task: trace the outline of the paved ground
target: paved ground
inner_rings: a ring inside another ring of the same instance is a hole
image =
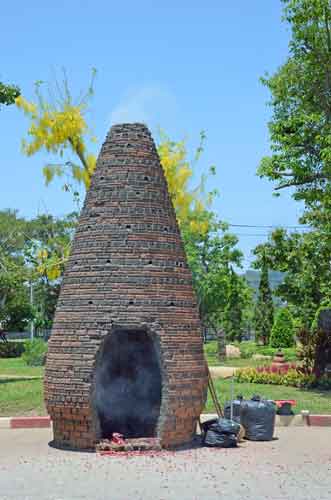
[[[221,450],[202,448],[155,456],[123,457],[101,456],[94,454],[60,451],[47,446],[52,434],[49,429],[0,431],[0,500],[130,500],[168,500],[251,499],[257,500],[274,499],[311,499],[326,500],[331,498],[331,428],[286,428],[276,430],[279,439],[266,443],[246,442],[237,449]]]
[[[209,370],[213,378],[228,378],[233,376],[238,368],[232,367],[213,366],[209,366]]]

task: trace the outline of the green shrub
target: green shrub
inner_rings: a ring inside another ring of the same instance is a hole
[[[290,386],[304,388],[316,387],[317,383],[314,375],[309,375],[302,373],[297,370],[293,369],[288,370],[286,373],[278,373],[259,371],[253,368],[238,370],[235,375],[235,380],[240,383],[247,383],[268,384]],[[318,386],[324,389],[327,389],[331,387],[331,379],[325,379],[323,387],[318,384]]]
[[[242,358],[247,359],[251,358],[254,354],[258,353],[258,347],[256,343],[252,341],[246,341],[239,343],[234,343],[240,348],[241,356]]]
[[[276,353],[278,349],[270,346],[266,346],[258,345],[253,341],[246,341],[239,343],[234,343],[240,350],[242,359],[247,359],[251,358],[255,354],[260,354],[267,355],[273,357]],[[297,358],[296,347],[290,347],[282,349],[286,361],[295,361]]]
[[[0,340],[0,358],[16,358],[21,356],[24,351],[25,347],[23,342],[11,342],[13,341],[5,342],[1,342]]]
[[[253,383],[270,384],[281,385],[281,375],[278,373],[272,373],[261,371],[259,371],[254,368],[244,368],[246,369],[237,370],[235,376],[235,380],[240,383]]]
[[[306,388],[311,387],[314,383],[315,379],[314,375],[310,375],[302,373],[296,370],[289,370],[288,372],[283,375],[282,374],[282,378],[281,385]]]
[[[285,361],[296,361],[298,358],[297,351],[297,347],[295,346],[296,347],[284,348],[282,349],[282,353],[283,351]]]
[[[209,341],[204,344],[204,351],[206,355],[216,355],[217,353],[217,342],[215,341]]]
[[[294,328],[293,319],[291,314],[288,308],[282,308],[277,310],[275,320],[271,332],[270,342],[270,346],[274,348],[287,348],[293,346],[294,340]]]
[[[40,339],[36,339],[29,341],[25,342],[25,350],[22,356],[25,363],[29,366],[42,366],[45,362],[46,355],[47,349],[47,343]]]

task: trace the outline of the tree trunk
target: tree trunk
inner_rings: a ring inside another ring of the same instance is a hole
[[[226,357],[226,345],[225,332],[222,330],[216,330],[217,340],[217,345],[218,359],[221,361],[225,359]]]

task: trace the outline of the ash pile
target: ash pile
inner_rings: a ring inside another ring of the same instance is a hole
[[[159,438],[151,437],[132,438],[126,439],[121,433],[113,433],[111,439],[102,439],[96,446],[96,452],[114,452],[151,451],[161,451],[161,446]]]

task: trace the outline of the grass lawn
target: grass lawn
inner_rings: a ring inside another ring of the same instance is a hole
[[[11,376],[43,376],[44,367],[30,367],[25,364],[22,358],[0,358],[0,376],[6,376],[8,379],[0,379],[0,416],[46,415],[46,412],[43,401],[43,383],[42,379],[32,380],[20,380],[10,379]]]
[[[245,357],[237,358],[230,358],[220,361],[217,355],[217,341],[211,341],[204,344],[204,352],[209,366],[222,366],[245,367],[256,367],[271,363],[271,360],[255,360],[250,357],[254,354],[265,354],[273,356],[276,350],[265,346],[257,346],[252,342],[243,342],[240,344],[240,348],[245,355]],[[289,348],[287,349],[283,349],[286,361],[292,362],[296,360],[296,352],[295,348]]]
[[[9,380],[0,380],[0,416],[10,416],[41,415],[45,415],[46,411],[43,400],[43,383],[42,379],[36,380],[19,381]]]
[[[264,384],[234,383],[234,395],[241,394],[246,398],[251,398],[253,394],[258,394],[268,399],[293,399],[297,400],[297,406],[293,409],[297,413],[303,409],[307,409],[316,414],[331,414],[331,391],[307,390],[289,387],[269,385]],[[0,381],[0,416],[45,415],[46,413],[43,401],[43,383],[41,379],[40,380],[20,381]],[[222,405],[226,401],[230,399],[231,383],[229,379],[219,379],[215,381],[217,393]],[[214,413],[215,411],[209,394],[205,412],[208,413]]]
[[[239,383],[234,382],[234,395],[242,394],[246,399],[250,399],[255,393],[267,399],[293,399],[297,401],[297,405],[294,409],[294,413],[298,413],[303,409],[309,410],[315,414],[331,414],[331,391],[311,390],[307,390],[290,387],[265,384]],[[225,401],[230,400],[231,390],[231,381],[228,379],[218,379],[215,381],[216,390],[220,401],[223,407]],[[205,410],[206,413],[210,412],[213,413],[215,412],[212,401],[208,393],[208,399]]]
[[[242,367],[254,367],[261,366],[266,364],[270,364],[270,361],[262,360],[255,360],[251,358],[228,358],[224,360],[220,361],[217,355],[217,346],[215,341],[204,344],[204,348],[205,356],[209,366],[219,366]]]
[[[266,360],[256,360],[249,358],[250,359],[238,358],[229,358],[223,361],[218,361],[218,363],[208,363],[210,367],[211,366],[216,366],[233,367],[244,368],[249,367],[254,368],[259,366],[270,365],[272,361]]]
[[[27,366],[24,362],[22,358],[0,358],[0,376],[3,375],[9,376],[11,375],[34,376],[43,376],[44,368],[42,367],[33,367]]]
[[[241,394],[246,398],[251,398],[253,394],[258,394],[268,399],[293,399],[297,400],[297,405],[294,410],[298,412],[303,409],[307,409],[316,414],[331,414],[331,391],[306,390],[289,387],[262,384],[238,383],[234,383],[234,395]],[[46,415],[43,399],[43,382],[41,378],[40,380],[17,381],[12,380],[4,381],[0,381],[0,416]],[[219,379],[215,381],[217,393],[222,405],[226,401],[230,399],[231,381],[227,379]],[[215,413],[210,396],[209,394],[205,412]]]
[[[44,371],[44,367],[30,367],[26,366],[21,358],[0,359],[0,375],[5,375],[9,378],[6,380],[0,380],[0,416],[45,415],[46,413],[43,400],[43,380],[16,380],[10,379],[10,375],[33,376],[42,376]],[[251,398],[253,394],[258,394],[268,399],[293,399],[297,400],[297,405],[294,410],[298,412],[303,409],[307,409],[316,414],[331,414],[331,391],[311,390],[306,390],[290,387],[263,384],[241,383],[234,383],[234,395],[241,394],[246,398]],[[217,392],[222,405],[226,401],[230,399],[231,381],[228,379],[217,379],[215,382]],[[248,359],[235,358],[227,361],[229,363],[222,363],[223,366],[257,366],[252,364],[253,360]],[[214,412],[214,410],[211,399],[209,394],[205,412]]]

